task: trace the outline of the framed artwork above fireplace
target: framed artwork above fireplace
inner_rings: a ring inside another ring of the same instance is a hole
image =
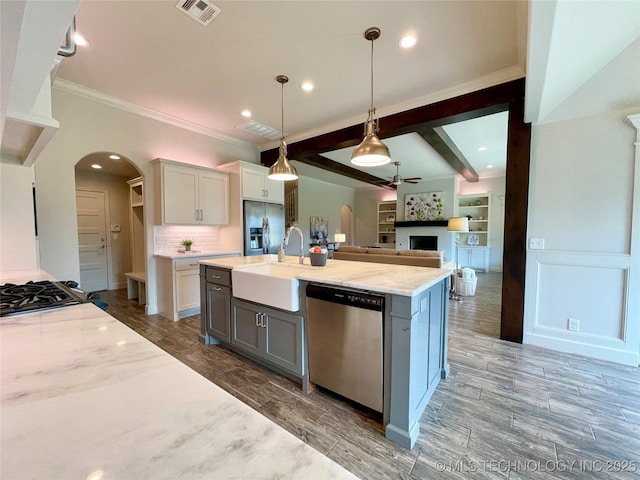
[[[443,211],[444,211],[443,198],[443,192],[426,192],[422,193],[405,194],[405,221],[423,221],[444,220]]]

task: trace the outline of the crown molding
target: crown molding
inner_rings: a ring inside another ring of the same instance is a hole
[[[257,148],[254,144],[240,140],[195,123],[155,110],[132,103],[124,100],[64,79],[56,78],[52,86],[56,89],[124,111],[148,118],[196,133],[218,140],[246,147]]]

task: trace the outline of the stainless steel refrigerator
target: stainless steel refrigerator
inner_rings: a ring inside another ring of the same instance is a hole
[[[266,254],[276,254],[279,246],[285,235],[285,221],[284,206],[277,204],[253,201],[244,201],[244,254],[248,256]]]

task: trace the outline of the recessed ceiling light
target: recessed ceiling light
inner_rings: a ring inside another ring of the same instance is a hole
[[[402,37],[399,42],[401,47],[407,49],[414,47],[417,43],[418,41],[418,37],[412,34],[409,34]]]
[[[77,46],[88,46],[91,44],[77,31],[73,33],[73,39]]]
[[[483,146],[482,146],[477,149],[479,150],[477,151],[482,152],[487,150],[487,147]]]
[[[494,167],[492,166],[494,165],[490,164],[485,168],[490,169]]]
[[[250,118],[251,116],[252,115],[250,110],[244,109],[241,113],[242,116],[246,118]]]
[[[121,159],[121,157],[115,154],[113,154],[109,156],[110,159],[117,160]]]
[[[314,89],[314,85],[312,82],[308,81],[304,82],[300,85],[300,87],[301,89],[308,92],[308,91],[312,91]]]
[[[101,165],[97,164],[92,164],[91,167],[95,169],[101,169],[102,167]]]

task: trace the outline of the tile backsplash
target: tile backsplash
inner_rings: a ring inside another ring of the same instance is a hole
[[[154,238],[154,253],[158,254],[175,252],[179,249],[183,249],[181,242],[186,239],[190,239],[193,241],[192,250],[197,251],[214,251],[220,249],[219,232],[219,227],[207,226],[153,226]]]

